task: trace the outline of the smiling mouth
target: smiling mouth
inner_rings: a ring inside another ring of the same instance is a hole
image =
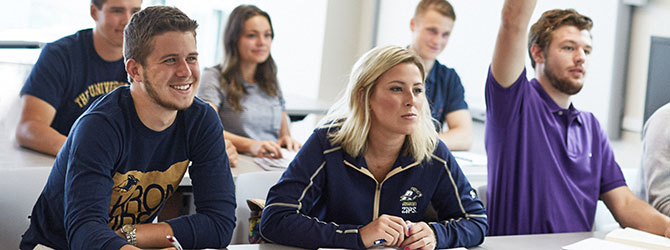
[[[191,84],[187,84],[185,85],[170,85],[171,88],[178,90],[186,90],[191,89],[189,88],[193,85]]]

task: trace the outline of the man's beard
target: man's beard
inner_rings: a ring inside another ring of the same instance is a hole
[[[544,68],[544,73],[552,87],[565,94],[570,95],[574,95],[578,93],[583,88],[583,84],[574,85],[569,79],[565,78],[561,78],[554,74],[553,70],[550,70],[550,66],[547,61]]]
[[[180,107],[175,104],[162,99],[155,90],[152,85],[145,73],[144,77],[145,81],[144,80],[144,85],[148,95],[152,98],[154,102],[167,109],[174,110],[185,110],[191,106],[193,102],[193,100],[187,105],[184,107]]]

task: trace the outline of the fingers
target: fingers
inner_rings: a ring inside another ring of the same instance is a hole
[[[400,247],[404,249],[416,249],[431,250],[436,247],[436,239],[434,233],[428,224],[424,222],[417,223],[412,223],[409,231],[410,236],[402,243]]]
[[[397,246],[404,241],[404,237],[406,228],[406,225],[403,219],[399,217],[386,215],[382,215],[374,221],[360,229],[361,237],[365,246],[370,247],[377,243],[387,246]]]
[[[226,150],[226,151],[229,161],[231,167],[235,167],[237,163],[238,155],[237,149],[230,140],[225,140]]]
[[[287,143],[287,147],[288,149],[293,151],[296,152],[301,148],[301,145],[298,141],[291,138],[290,141],[291,142],[290,147]]]
[[[288,150],[296,152],[301,148],[301,144],[296,140],[290,137],[291,136],[286,136],[284,137],[283,137],[278,140],[278,144],[281,146],[285,146]]]
[[[281,147],[276,142],[270,141],[259,141],[260,145],[259,150],[254,154],[257,156],[262,157],[277,158],[281,158],[283,157],[281,153]]]

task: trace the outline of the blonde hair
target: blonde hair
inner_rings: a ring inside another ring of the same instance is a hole
[[[346,90],[321,121],[322,127],[329,127],[329,138],[332,145],[340,145],[347,154],[356,157],[364,153],[367,148],[367,140],[371,123],[371,116],[369,99],[379,77],[393,67],[403,63],[411,63],[418,67],[423,83],[425,79],[425,72],[420,58],[410,50],[395,46],[376,47],[364,54],[353,66]],[[403,154],[410,155],[418,161],[429,160],[437,144],[437,136],[430,112],[429,105],[426,98],[421,98],[424,102],[418,118],[418,125],[414,131],[405,138]]]

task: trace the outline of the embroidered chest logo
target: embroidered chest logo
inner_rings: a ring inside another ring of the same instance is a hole
[[[401,209],[401,213],[404,214],[416,214],[417,212],[417,204],[416,200],[421,197],[422,197],[422,193],[415,187],[411,187],[410,189],[405,192],[401,197],[400,195]]]

